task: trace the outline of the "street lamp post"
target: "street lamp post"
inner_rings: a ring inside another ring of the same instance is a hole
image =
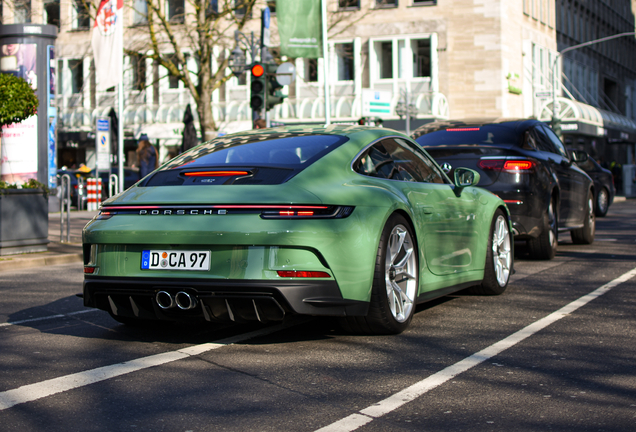
[[[626,32],[594,40],[566,48],[557,54],[552,65],[553,96],[552,115],[552,126],[555,131],[560,122],[559,115],[557,109],[557,81],[556,66],[560,57],[567,52],[603,42],[627,36],[636,36],[636,32]]]

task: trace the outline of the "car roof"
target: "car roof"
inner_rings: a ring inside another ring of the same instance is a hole
[[[254,142],[295,136],[310,135],[319,135],[321,134],[346,136],[353,138],[357,135],[371,135],[379,137],[383,136],[394,135],[407,136],[399,132],[388,128],[351,125],[332,124],[327,126],[315,125],[291,125],[273,128],[259,129],[239,132],[215,138],[214,141],[221,143],[236,143],[237,141]]]
[[[444,120],[437,120],[426,124],[415,130],[412,134],[412,138],[416,139],[421,136],[430,133],[451,128],[478,127],[489,125],[499,125],[504,127],[508,127],[517,131],[524,131],[535,124],[544,124],[537,119],[517,118],[509,118],[502,117],[498,118],[475,118]]]

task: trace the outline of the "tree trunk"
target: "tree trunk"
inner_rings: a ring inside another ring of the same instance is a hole
[[[201,90],[199,99],[197,102],[197,108],[200,124],[201,134],[203,142],[208,141],[216,137],[216,125],[213,116],[211,102],[212,96],[212,92],[206,88]]]

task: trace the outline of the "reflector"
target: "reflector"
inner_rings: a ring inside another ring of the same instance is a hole
[[[277,274],[281,277],[290,277],[311,278],[327,278],[331,276],[328,273],[319,271],[277,271]]]

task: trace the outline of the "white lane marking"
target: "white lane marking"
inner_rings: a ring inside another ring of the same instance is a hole
[[[320,429],[316,432],[336,432],[353,431],[421,396],[431,390],[468,370],[497,355],[564,317],[607,292],[618,285],[636,276],[636,268],[626,273],[586,295],[566,305],[560,309],[520,330],[500,341],[434,374],[379,402]]]
[[[95,383],[126,374],[193,356],[222,347],[279,331],[290,326],[283,324],[278,325],[235,336],[212,343],[207,343],[132,360],[125,362],[60,377],[24,386],[11,390],[0,392],[0,411],[7,409],[19,404],[37,400],[55,394]]]
[[[85,310],[77,311],[64,314],[60,314],[54,315],[28,319],[17,321],[2,323],[0,323],[0,327],[15,325],[19,325],[25,323],[33,322],[65,317],[91,312],[99,311],[99,309],[89,309]]]

